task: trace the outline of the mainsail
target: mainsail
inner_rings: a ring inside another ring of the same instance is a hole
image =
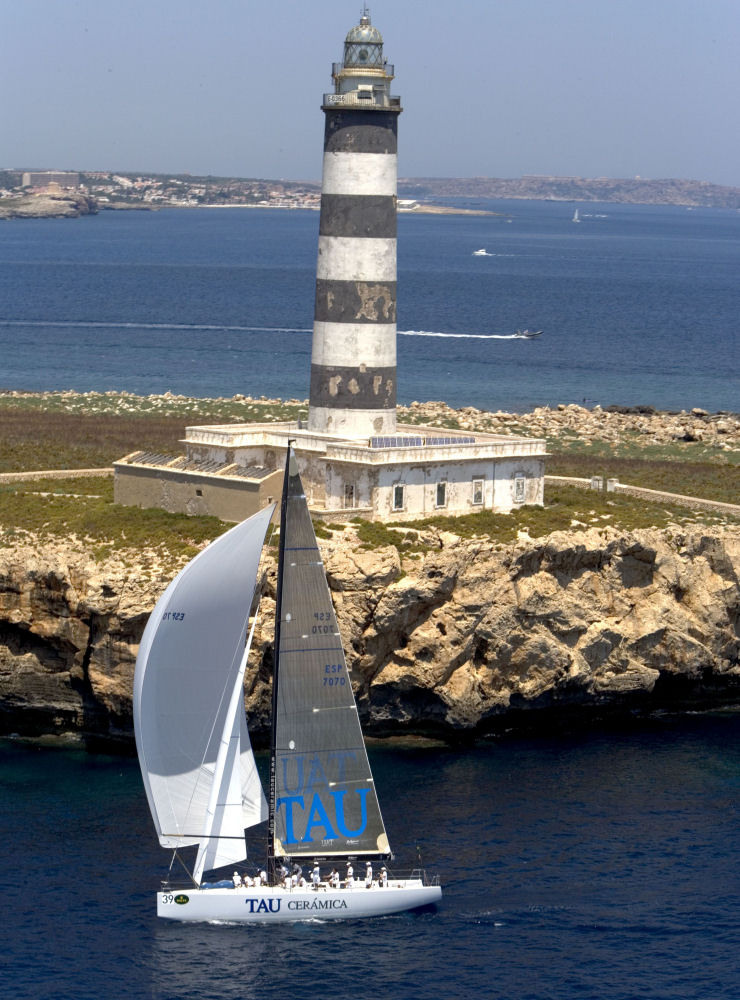
[[[275,707],[272,793],[274,797],[274,856],[389,854],[389,846],[380,811],[330,593],[294,455],[290,449],[281,521],[281,573],[279,579]]]
[[[242,682],[247,653],[246,642],[249,609],[252,603],[263,542],[275,505],[271,505],[216,539],[182,570],[160,598],[144,631],[137,660],[134,687],[134,719],[137,749],[148,800],[161,845],[175,848],[198,843],[202,844],[196,867],[197,882],[204,870],[239,860],[245,856],[244,830],[267,819],[267,806],[251,749],[242,702]]]

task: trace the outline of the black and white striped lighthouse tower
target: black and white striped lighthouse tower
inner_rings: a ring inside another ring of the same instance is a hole
[[[396,430],[396,255],[397,121],[401,111],[400,98],[389,95],[394,68],[383,59],[383,40],[365,8],[359,24],[350,30],[345,41],[343,62],[333,64],[334,93],[324,95],[325,134],[308,430],[355,438],[392,433]]]

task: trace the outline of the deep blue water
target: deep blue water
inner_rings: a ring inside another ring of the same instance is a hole
[[[740,279],[740,212],[618,205],[580,205],[581,224],[572,223],[573,204],[511,201],[485,203],[501,216],[399,216],[399,400],[444,399],[453,405],[524,410],[534,405],[567,402],[650,404],[663,408],[740,409],[739,353]],[[216,210],[107,213],[77,220],[13,220],[0,224],[0,388],[172,392],[200,396],[261,395],[304,398],[308,395],[318,212],[221,209]],[[523,328],[545,329],[537,341],[504,339]],[[472,256],[483,247],[491,256]]]
[[[740,715],[714,715],[657,718],[636,728],[553,739],[509,739],[463,751],[385,747],[370,752],[390,840],[401,863],[413,861],[418,841],[427,867],[441,873],[445,895],[437,912],[356,922],[251,927],[171,924],[156,919],[153,893],[168,865],[168,854],[157,846],[137,766],[133,760],[0,743],[0,834],[4,869],[3,995],[14,1000],[261,1000],[327,997],[420,1000],[642,1000],[738,1000],[740,983],[737,949],[740,936]]]

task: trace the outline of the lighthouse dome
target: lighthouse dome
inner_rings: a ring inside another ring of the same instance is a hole
[[[369,15],[363,14],[358,25],[354,27],[348,32],[345,42],[348,44],[358,43],[383,45],[382,34],[371,24]]]
[[[360,19],[360,23],[349,31],[345,39],[344,52],[344,67],[348,69],[365,68],[377,69],[383,67],[383,40],[379,31],[371,25],[369,13],[365,10]]]

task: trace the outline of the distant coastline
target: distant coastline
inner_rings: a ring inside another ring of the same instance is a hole
[[[489,178],[407,178],[399,181],[399,196],[423,200],[440,199],[501,199],[660,205],[672,205],[686,207],[707,207],[740,210],[740,188],[717,185],[702,181],[674,179],[647,179],[639,177],[626,179],[566,177],[532,175],[511,179]]]
[[[183,175],[131,174],[104,172],[41,172],[34,174],[17,170],[0,170],[0,218],[76,217],[108,210],[155,210],[159,208],[240,207],[295,209],[319,209],[321,195],[319,182],[313,182]],[[495,214],[484,208],[453,203],[461,200],[490,199],[657,205],[740,210],[740,189],[693,180],[629,178],[625,179],[537,176],[508,179],[494,178],[403,178],[398,181],[399,211],[426,214],[482,215]],[[56,179],[45,187],[44,173]],[[23,184],[23,178],[34,177],[34,185]]]

